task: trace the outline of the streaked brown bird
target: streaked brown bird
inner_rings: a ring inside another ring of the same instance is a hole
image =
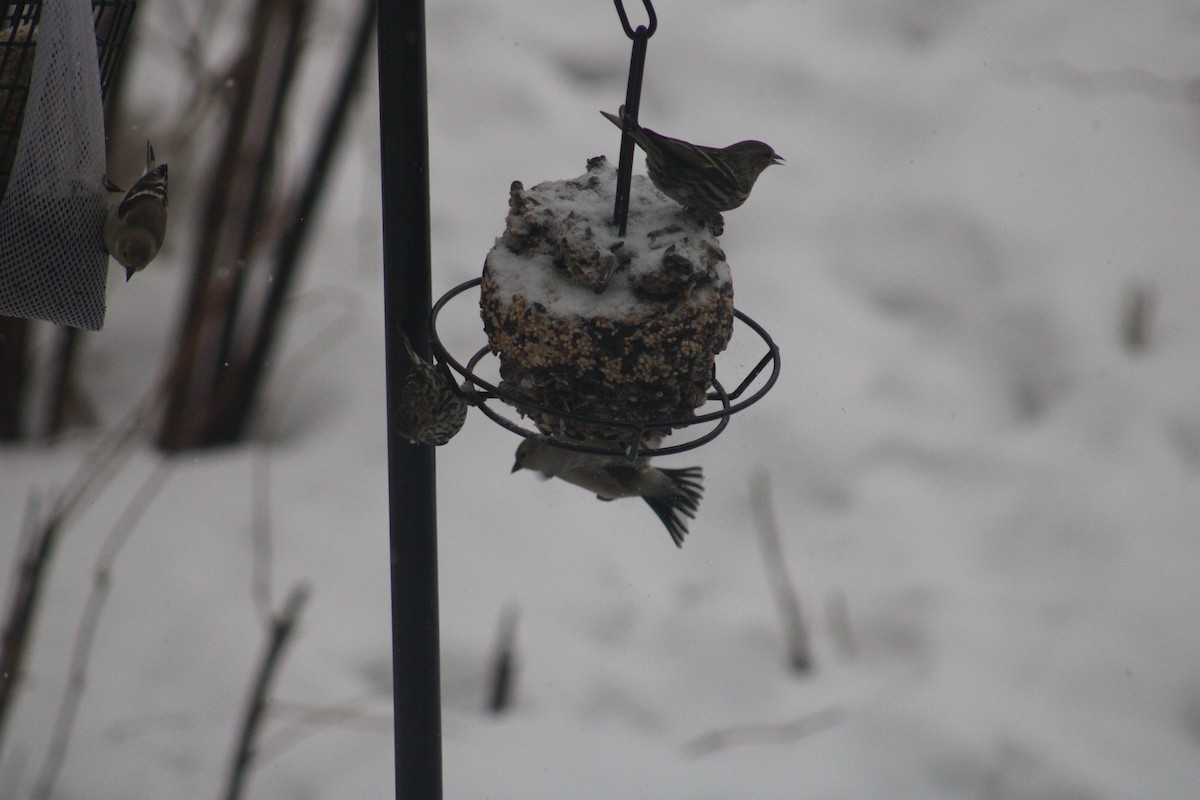
[[[623,455],[606,456],[573,451],[533,439],[526,439],[518,446],[512,473],[526,468],[540,472],[543,479],[558,478],[596,493],[601,500],[640,496],[662,521],[676,546],[681,547],[687,532],[687,518],[694,518],[703,492],[701,468],[669,469],[652,467],[646,458],[629,461]]]
[[[782,158],[767,144],[754,140],[741,141],[724,148],[707,147],[664,136],[641,126],[626,117],[622,106],[620,116],[601,111],[603,115],[619,128],[628,132],[645,153],[649,177],[655,186],[666,195],[687,208],[700,211],[721,212],[737,208],[745,202],[760,174],[770,165],[784,163]]]
[[[407,337],[402,330],[401,337],[412,368],[404,377],[394,418],[394,422],[397,432],[412,444],[443,445],[459,432],[467,416],[468,404],[453,382],[447,369],[425,361],[416,353]]]

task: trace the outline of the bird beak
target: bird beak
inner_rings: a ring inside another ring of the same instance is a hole
[[[521,463],[518,459],[514,464],[509,474],[515,473],[521,470]]]
[[[772,160],[771,164],[777,164],[782,165],[786,163],[783,157],[777,154],[774,154]]]
[[[132,275],[137,271],[127,267],[126,270],[126,276],[127,283],[131,279]]]

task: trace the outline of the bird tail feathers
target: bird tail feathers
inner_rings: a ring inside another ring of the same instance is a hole
[[[703,476],[700,466],[681,469],[661,469],[669,477],[674,485],[675,491],[669,494],[644,498],[646,502],[664,524],[676,545],[681,548],[687,532],[687,522],[685,518],[694,518],[703,492],[702,480]]]

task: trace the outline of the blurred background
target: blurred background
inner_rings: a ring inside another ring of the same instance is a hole
[[[477,413],[437,457],[446,797],[871,798],[1191,798],[1200,782],[1200,591],[1200,369],[1200,92],[1195,61],[1200,9],[1184,0],[984,4],[946,0],[657,0],[658,31],[649,42],[640,120],[655,131],[709,146],[761,138],[788,160],[763,175],[746,205],[726,214],[723,241],[741,308],[770,330],[784,356],[780,383],[712,444],[662,463],[704,467],[706,495],[681,552],[641,502],[601,503],[578,487],[509,472],[517,439]],[[273,623],[299,586],[308,591],[272,686],[246,797],[363,798],[393,793],[378,111],[371,5],[347,0],[140,0],[108,107],[109,177],[124,187],[141,174],[146,139],[170,166],[171,216],[164,251],[131,281],[110,270],[104,331],[69,336],[49,325],[3,323],[5,442],[0,447],[0,561],[7,636],[35,543],[51,536],[16,684],[3,711],[0,776],[3,797],[209,797],[223,791],[250,687]],[[616,156],[620,134],[598,114],[623,102],[630,47],[611,2],[427,2],[434,297],[477,275],[504,223],[509,185],[580,176],[592,155]],[[444,313],[438,330],[451,352],[474,352],[485,340],[470,300]],[[501,710],[492,709],[503,652],[513,668]]]

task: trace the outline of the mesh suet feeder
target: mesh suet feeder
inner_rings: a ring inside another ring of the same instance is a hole
[[[718,239],[724,228],[719,214],[689,210],[663,195],[645,176],[631,176],[633,142],[623,130],[620,165],[615,170],[602,155],[589,160],[583,176],[542,183],[527,190],[519,181],[511,187],[505,229],[486,258],[482,278],[457,286],[435,304],[431,319],[432,347],[439,359],[463,377],[471,399],[492,420],[527,438],[539,438],[560,447],[596,454],[624,453],[630,459],[681,452],[711,441],[725,429],[731,415],[758,401],[774,384],[781,364],[778,349],[763,327],[734,308],[732,274]],[[488,343],[468,358],[456,358],[445,348],[436,330],[439,314],[450,301],[479,286],[479,307]],[[716,360],[733,338],[736,321],[757,337],[764,351],[743,376],[721,382]],[[658,22],[649,1],[645,1],[651,24],[632,29],[621,3],[616,2],[623,28],[635,44],[624,114],[635,121],[647,42]],[[663,444],[671,433],[695,426],[699,429]],[[513,411],[533,425],[513,419]]]
[[[37,43],[37,34],[42,15],[43,4],[42,0],[28,0],[18,3],[0,4],[0,196],[2,196],[12,170],[30,86]],[[118,68],[136,7],[136,0],[91,0],[101,97],[106,97],[108,87]]]
[[[136,4],[135,0],[34,0],[0,4],[0,314],[44,320],[90,330],[102,328],[105,308],[104,289],[108,259],[100,233],[106,209],[103,96],[118,67]]]

